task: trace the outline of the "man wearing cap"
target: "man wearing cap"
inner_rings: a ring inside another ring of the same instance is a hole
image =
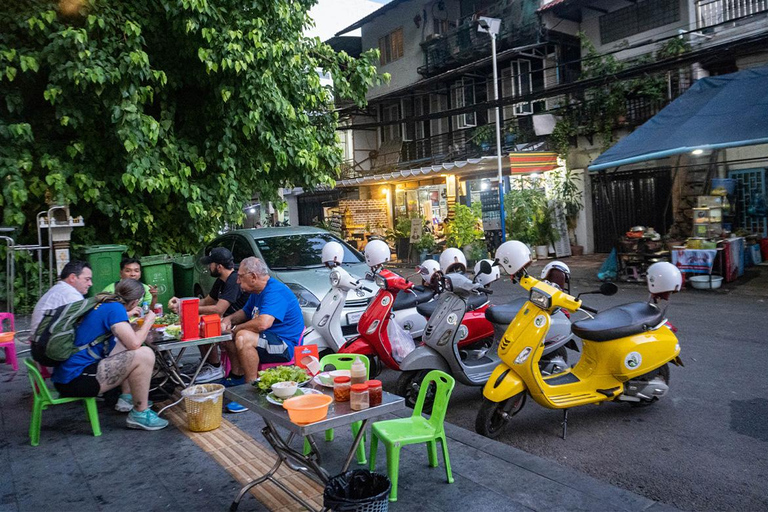
[[[216,314],[222,317],[228,316],[242,309],[248,300],[250,294],[242,292],[234,267],[233,254],[227,249],[220,246],[211,250],[210,254],[201,258],[201,264],[207,265],[211,276],[217,278],[208,295],[200,301],[199,311],[200,315]],[[195,382],[203,383],[221,379],[225,376],[218,349],[213,349],[199,374]],[[169,302],[169,308],[178,314],[178,298],[174,297]],[[208,345],[199,346],[201,354],[205,354],[208,349]]]

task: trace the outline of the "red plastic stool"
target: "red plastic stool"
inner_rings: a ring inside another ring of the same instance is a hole
[[[6,363],[11,365],[14,371],[18,371],[18,364],[15,343],[15,329],[14,314],[5,312],[0,314],[0,347],[5,350]],[[9,320],[10,330],[6,332],[4,324],[5,320]]]

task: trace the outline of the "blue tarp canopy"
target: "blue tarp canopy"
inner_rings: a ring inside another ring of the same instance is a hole
[[[730,74],[700,79],[686,92],[633,132],[596,158],[588,168],[591,172],[690,152],[697,149],[708,150],[768,143],[768,67],[761,67]]]

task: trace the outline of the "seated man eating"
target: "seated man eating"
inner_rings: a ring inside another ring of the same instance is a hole
[[[260,362],[268,363],[289,362],[293,356],[294,348],[300,341],[304,328],[302,313],[297,299],[287,286],[278,280],[269,276],[268,269],[263,261],[254,257],[248,257],[241,262],[238,272],[238,280],[243,292],[251,294],[243,309],[222,319],[222,330],[233,332],[233,341],[224,342],[224,346],[230,358],[232,367],[227,384],[232,385],[246,382],[251,383],[258,378],[258,367]]]

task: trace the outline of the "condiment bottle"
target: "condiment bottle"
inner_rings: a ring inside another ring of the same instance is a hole
[[[367,384],[354,384],[351,386],[350,401],[350,409],[355,410],[361,410],[369,408],[369,396]]]
[[[351,378],[346,376],[340,376],[334,378],[333,383],[334,399],[338,402],[345,402],[350,400]]]
[[[359,357],[356,357],[353,363],[350,368],[351,376],[351,381],[352,385],[365,383],[367,379],[367,373],[365,365]]]
[[[366,384],[368,385],[369,399],[369,405],[372,407],[382,404],[382,382],[379,380],[369,380]]]

